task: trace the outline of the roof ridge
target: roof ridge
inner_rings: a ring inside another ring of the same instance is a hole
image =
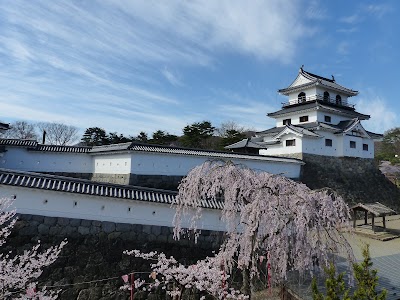
[[[337,82],[333,79],[331,79],[318,75],[315,74],[304,70],[302,66],[300,69],[300,72],[304,75],[308,75],[316,79],[320,79],[328,81],[334,83],[335,83]]]

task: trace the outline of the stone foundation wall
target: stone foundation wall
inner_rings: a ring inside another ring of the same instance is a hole
[[[340,194],[350,205],[362,202],[368,203],[375,202],[380,202],[400,212],[400,190],[389,180],[382,174],[374,160],[370,159],[346,157],[329,157],[316,155],[304,154],[303,157],[305,164],[302,168],[301,181],[312,189],[317,189],[325,187],[331,188]]]
[[[207,256],[212,255],[212,251],[217,250],[223,238],[223,232],[202,231],[197,244],[188,239],[174,241],[172,228],[162,226],[136,225],[97,221],[28,215],[19,215],[19,219],[14,227],[14,231],[0,251],[4,252],[22,250],[32,246],[40,239],[44,248],[60,243],[66,237],[68,242],[57,261],[52,265],[45,269],[38,283],[44,285],[68,285],[63,287],[59,299],[99,300],[112,299],[129,299],[129,293],[125,291],[119,291],[122,281],[120,276],[131,272],[150,271],[149,262],[139,259],[135,259],[123,254],[124,250],[139,249],[143,251],[157,251],[172,255],[183,263],[192,263]],[[165,292],[161,289],[153,294],[137,293],[134,299],[169,299],[165,296]],[[113,277],[114,279],[89,284],[84,282]],[[186,296],[186,299],[198,299],[199,295]]]

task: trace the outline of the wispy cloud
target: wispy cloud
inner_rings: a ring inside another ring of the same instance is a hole
[[[360,16],[358,12],[349,16],[343,17],[340,20],[341,22],[349,24],[353,24],[360,23],[362,21],[362,17]]]
[[[162,74],[172,85],[177,86],[181,86],[182,84],[182,83],[179,77],[171,71],[166,67],[164,67],[161,71]]]
[[[245,5],[240,1],[182,1],[172,0],[167,2],[115,0],[95,1],[48,1],[40,2],[16,0],[8,3],[0,3],[0,103],[2,108],[0,116],[37,121],[62,121],[79,127],[100,126],[108,130],[134,133],[145,129],[150,130],[163,128],[176,132],[190,122],[202,120],[207,113],[196,96],[191,94],[191,103],[200,107],[190,107],[184,103],[187,96],[174,93],[174,87],[186,88],[186,75],[181,70],[216,69],[223,54],[240,55],[260,61],[284,64],[293,61],[298,49],[298,42],[312,36],[314,29],[306,24],[301,8],[303,4],[299,1],[253,1]],[[252,114],[257,111],[261,119],[266,118],[259,112],[267,109],[256,101],[250,103],[253,111],[242,110],[219,102],[214,105],[221,110],[244,116],[251,120],[258,120]],[[315,3],[310,8],[308,18],[325,17],[325,12]],[[167,79],[171,86],[164,85]]]
[[[386,100],[379,96],[375,95],[370,91],[369,91],[366,96],[357,101],[357,110],[363,113],[371,115],[371,119],[363,123],[366,129],[378,133],[382,133],[389,129],[394,127],[397,122],[398,117]]]
[[[371,5],[364,6],[364,10],[371,14],[371,15],[381,18],[385,15],[391,11],[393,11],[393,8],[387,4],[369,4]]]
[[[337,53],[341,55],[345,55],[349,54],[349,52],[351,45],[349,42],[345,41],[341,41],[337,46]]]

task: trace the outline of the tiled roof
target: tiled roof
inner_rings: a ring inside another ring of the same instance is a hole
[[[105,152],[105,153],[113,151],[134,151],[143,152],[164,153],[184,155],[203,156],[203,157],[216,158],[244,159],[256,160],[263,161],[268,161],[289,162],[302,164],[303,162],[300,160],[291,158],[268,156],[253,154],[244,154],[229,152],[216,151],[197,149],[182,148],[163,146],[159,145],[137,144],[139,143],[128,143],[94,147],[88,152],[95,154]]]
[[[278,111],[266,114],[270,117],[274,117],[301,111],[308,110],[321,109],[329,112],[348,115],[354,118],[358,118],[361,120],[365,120],[371,117],[368,115],[362,114],[355,111],[351,108],[347,107],[341,107],[333,105],[326,104],[322,104],[316,100],[314,101],[308,101],[303,104],[299,104],[284,108]]]
[[[261,145],[258,143],[251,141],[251,139],[250,138],[246,138],[242,140],[233,144],[229,145],[224,148],[229,149],[246,148],[244,147],[251,148],[256,148],[260,149],[264,148],[263,145]]]
[[[305,128],[300,125],[300,126],[291,125],[287,125],[288,128],[298,133],[309,136],[314,137],[319,137],[321,136]]]
[[[108,197],[133,200],[170,204],[174,203],[177,192],[171,191],[133,186],[112,184],[95,182],[88,180],[65,177],[38,173],[17,171],[12,170],[0,169],[0,185],[5,185],[44,190],[81,194],[104,197]],[[222,201],[212,200],[203,200],[202,204],[204,208],[217,209],[222,209],[223,205]]]
[[[36,147],[38,144],[36,140],[32,140],[16,139],[0,139],[0,145],[8,146],[12,146],[31,147]]]
[[[303,70],[303,68],[300,68],[298,76],[302,76],[310,81],[308,82],[300,85],[292,86],[292,85],[287,88],[281,89],[278,92],[286,95],[291,92],[298,89],[303,89],[311,86],[320,85],[327,87],[331,89],[337,90],[349,96],[354,96],[358,94],[358,91],[355,91],[342,86],[342,85],[337,84],[335,80],[333,78],[331,79],[326,78]]]
[[[64,152],[83,153],[88,153],[91,148],[92,150],[92,147],[84,146],[78,146],[80,147],[74,146],[70,146],[50,145],[44,145],[40,144],[35,148],[29,150],[38,151],[58,152]]]
[[[79,146],[80,147],[74,146],[67,146],[39,144],[36,140],[11,139],[0,139],[0,145],[7,146],[11,146],[24,147],[31,151],[35,151],[58,152],[62,152],[83,153],[87,153],[93,147]]]

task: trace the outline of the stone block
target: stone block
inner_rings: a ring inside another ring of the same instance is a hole
[[[44,217],[44,216],[37,215],[33,215],[31,220],[38,221],[36,222],[43,223]]]
[[[50,229],[48,225],[43,224],[39,224],[38,229],[39,236],[40,235],[48,235],[49,233],[49,229]]]
[[[130,232],[125,232],[121,233],[121,234],[120,238],[125,241],[132,241],[137,240],[137,236],[138,236],[136,232],[132,231],[128,231]]]
[[[54,235],[58,235],[60,233],[61,227],[59,226],[54,226],[50,227],[49,231],[49,235],[54,236]]]
[[[24,236],[32,236],[38,234],[38,230],[37,226],[26,226],[28,227],[21,228],[20,232],[19,230],[19,235]]]
[[[108,234],[108,240],[114,240],[118,238],[122,233],[120,232],[112,232]]]
[[[82,219],[81,222],[81,226],[86,227],[90,227],[92,225],[92,221],[90,220],[86,220]]]
[[[123,232],[127,232],[132,230],[132,226],[131,224],[121,223],[117,223],[116,226],[116,231]]]
[[[100,233],[100,227],[95,226],[91,226],[90,229],[90,234],[96,234]]]
[[[69,223],[70,219],[68,218],[59,217],[57,221],[58,225],[62,226],[66,226],[70,224]]]
[[[54,226],[57,222],[57,218],[55,217],[44,217],[43,223],[50,226]]]
[[[132,224],[132,230],[136,232],[142,232],[143,226],[144,225],[138,224]]]
[[[102,230],[106,233],[110,233],[114,231],[115,231],[115,224],[116,223],[110,222],[104,221],[106,222],[102,222]]]
[[[100,227],[102,222],[101,221],[93,220],[92,222],[92,226],[99,227]]]
[[[161,226],[153,225],[151,227],[151,233],[155,235],[155,236],[159,236],[161,233]]]
[[[70,224],[68,225],[75,227],[76,227],[80,226],[81,222],[81,219],[70,219]]]
[[[153,226],[149,225],[143,225],[142,230],[142,232],[147,234],[151,234],[151,227]]]
[[[83,226],[79,226],[78,229],[78,233],[82,235],[88,235],[90,232],[90,228],[88,227]]]
[[[73,227],[68,225],[68,226],[63,227],[60,232],[60,235],[63,236],[69,236],[73,233],[76,232],[76,228]]]

